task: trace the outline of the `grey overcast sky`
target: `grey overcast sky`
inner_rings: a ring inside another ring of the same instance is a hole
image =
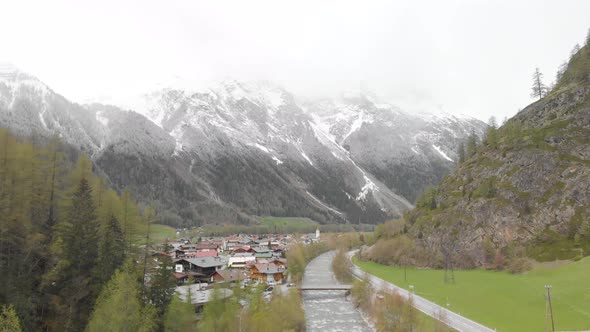
[[[493,0],[401,1],[276,1],[212,1],[132,1],[112,0],[90,1],[51,1],[3,0],[0,4],[0,60],[7,61],[38,77],[67,98],[80,102],[96,97],[120,97],[147,91],[158,84],[177,78],[196,86],[226,78],[275,81],[298,95],[315,97],[363,88],[373,91],[379,96],[410,110],[439,110],[465,114],[486,120],[493,114],[500,120],[505,116],[511,116],[532,101],[530,95],[531,75],[537,65],[544,73],[547,81],[553,80],[559,64],[566,60],[575,43],[582,44],[590,25],[590,0],[542,1],[538,0],[504,1]]]

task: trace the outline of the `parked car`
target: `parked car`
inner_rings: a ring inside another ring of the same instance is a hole
[[[274,287],[272,286],[268,286],[265,290],[265,292],[272,292],[274,289]]]
[[[287,287],[295,287],[295,284],[293,283],[289,283],[288,282]]]

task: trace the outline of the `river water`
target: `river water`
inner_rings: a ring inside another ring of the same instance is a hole
[[[330,331],[339,332],[357,332],[374,331],[368,325],[359,312],[350,301],[346,299],[344,291],[303,291],[303,305],[305,312],[307,323],[307,331],[313,332],[316,331],[326,332]],[[331,261],[336,252],[332,251],[321,255],[316,258],[309,263],[306,268],[303,280],[302,285],[319,286],[340,284],[335,278],[331,270]]]

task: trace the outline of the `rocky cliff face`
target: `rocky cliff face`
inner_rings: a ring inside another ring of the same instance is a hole
[[[411,231],[425,246],[435,248],[444,246],[446,242],[455,242],[460,264],[471,266],[488,264],[490,247],[504,251],[524,245],[529,256],[542,260],[561,258],[572,258],[578,256],[585,248],[579,241],[582,224],[590,219],[590,53],[588,45],[573,57],[564,76],[554,90],[542,99],[528,106],[499,129],[496,135],[484,142],[475,155],[465,161],[434,191],[426,193],[417,203],[418,207],[406,216],[412,224]]]
[[[59,136],[66,142],[86,152],[117,189],[129,187],[141,201],[156,203],[165,221],[174,224],[193,222],[251,222],[256,215],[305,216],[323,222],[376,223],[390,217],[400,216],[403,210],[409,208],[421,188],[437,183],[454,165],[454,147],[471,132],[481,133],[485,125],[478,120],[447,115],[410,115],[390,105],[380,104],[363,95],[339,100],[299,103],[288,91],[269,83],[247,83],[228,81],[207,90],[164,89],[148,94],[129,111],[102,104],[79,105],[70,102],[33,77],[10,67],[0,68],[0,124],[21,135]]]

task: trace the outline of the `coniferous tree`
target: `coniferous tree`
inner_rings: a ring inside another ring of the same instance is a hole
[[[0,332],[18,332],[22,331],[21,325],[15,310],[12,306],[8,305],[3,305],[0,309]]]
[[[486,133],[486,144],[492,148],[495,148],[497,144],[498,139],[497,128],[497,124],[496,120],[494,116],[493,116],[489,119],[488,123],[488,127]]]
[[[559,67],[556,76],[556,83],[559,84],[559,83],[562,79],[567,69],[568,64],[567,62],[563,62]]]
[[[173,263],[171,258],[167,256],[161,256],[161,262],[157,269],[150,286],[149,293],[150,302],[154,305],[158,312],[159,316],[163,316],[167,307],[172,299],[174,294],[176,283],[172,273],[173,271]]]
[[[469,158],[475,155],[477,147],[477,136],[472,132],[468,137],[467,141],[466,154],[466,158]]]
[[[570,60],[574,58],[579,52],[581,48],[579,44],[575,44],[573,48],[570,53]]]
[[[99,252],[99,224],[96,218],[96,213],[90,185],[84,176],[79,183],[78,188],[72,197],[66,221],[59,224],[58,256],[61,260],[52,272],[49,277],[55,284],[57,299],[56,309],[58,328],[67,331],[79,331],[86,324],[97,293],[98,279],[96,269]]]
[[[458,149],[459,163],[463,163],[465,160],[465,146],[463,142],[462,141],[459,145]]]
[[[118,220],[112,215],[108,223],[103,226],[102,236],[99,242],[99,256],[97,266],[97,270],[101,283],[104,283],[108,281],[117,268],[119,268],[124,261],[125,257],[125,242],[124,235]]]
[[[548,91],[547,87],[543,82],[543,75],[537,67],[533,75],[533,81],[531,97],[535,97],[539,99],[539,100],[546,95],[547,91]]]

